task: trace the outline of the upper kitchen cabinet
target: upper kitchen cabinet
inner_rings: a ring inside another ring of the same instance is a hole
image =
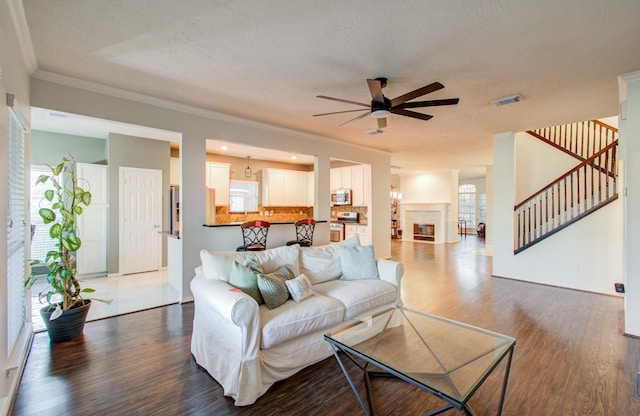
[[[215,189],[215,206],[225,206],[229,204],[229,193],[230,171],[230,165],[226,163],[210,162],[206,162],[206,187]]]
[[[371,169],[370,165],[357,165],[351,167],[352,191],[352,205],[357,206],[368,206],[370,201],[370,185]]]
[[[306,173],[306,205],[310,207],[314,207],[315,197],[315,192],[314,194],[315,186],[315,172],[311,171]]]
[[[344,167],[340,168],[334,168],[330,170],[331,174],[330,180],[330,184],[331,190],[342,188],[351,189],[352,187],[352,176],[351,167]]]
[[[370,190],[371,184],[370,180],[371,174],[371,169],[370,165],[355,165],[344,167],[331,169],[331,190],[342,188],[352,189],[352,206],[368,206],[370,199]]]
[[[307,192],[308,172],[266,168],[262,170],[262,206],[309,206]]]

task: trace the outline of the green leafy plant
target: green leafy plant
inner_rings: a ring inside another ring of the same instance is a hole
[[[50,238],[55,241],[55,249],[48,252],[44,260],[31,260],[31,266],[41,264],[46,265],[49,271],[47,275],[35,275],[31,272],[24,284],[30,288],[41,279],[46,279],[48,285],[38,296],[41,303],[45,300],[51,310],[55,308],[51,316],[51,321],[57,318],[64,312],[76,306],[84,305],[87,300],[83,299],[82,294],[94,293],[94,289],[82,288],[77,277],[75,252],[81,247],[81,240],[78,236],[78,232],[76,218],[83,214],[83,207],[88,207],[91,202],[91,193],[85,189],[88,185],[85,180],[77,177],[75,159],[64,157],[61,163],[56,166],[49,166],[51,175],[40,175],[35,182],[36,186],[42,184],[51,186],[45,192],[40,204],[39,214],[45,224],[51,224],[49,231]],[[61,302],[51,298],[55,295],[60,295]]]

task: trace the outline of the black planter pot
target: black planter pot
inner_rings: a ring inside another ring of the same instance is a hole
[[[40,314],[49,333],[50,340],[55,343],[64,342],[72,339],[82,334],[88,312],[91,305],[91,300],[85,300],[83,305],[76,306],[66,311],[56,319],[52,321],[49,319],[52,314],[54,309],[49,312],[49,305],[40,309]]]

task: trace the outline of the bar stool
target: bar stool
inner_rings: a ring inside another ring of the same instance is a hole
[[[287,246],[298,244],[303,247],[310,247],[313,242],[313,236],[315,225],[315,220],[309,218],[295,221],[296,235],[296,240],[286,242]]]
[[[269,222],[262,220],[257,220],[253,221],[249,221],[241,224],[241,228],[243,236],[243,245],[238,247],[236,251],[262,251],[266,249],[267,234],[270,226]]]

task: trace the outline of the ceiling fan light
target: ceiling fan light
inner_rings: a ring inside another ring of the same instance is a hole
[[[380,109],[371,112],[371,116],[374,118],[385,118],[390,115],[390,111],[389,111],[385,109]]]

